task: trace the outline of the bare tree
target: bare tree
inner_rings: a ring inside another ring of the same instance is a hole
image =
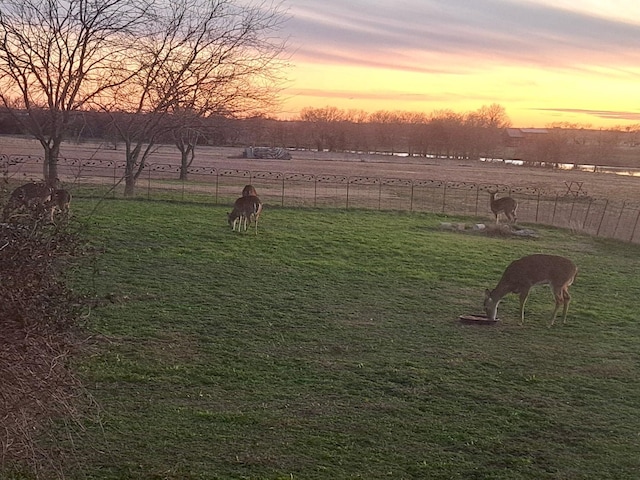
[[[330,106],[322,108],[305,107],[301,110],[298,118],[308,126],[307,130],[311,141],[318,151],[328,150],[329,151],[337,151],[340,143],[344,139],[340,127],[340,123],[346,121],[347,117],[345,111],[336,107]]]
[[[41,144],[44,150],[43,176],[47,182],[53,183],[57,177],[57,165],[60,148],[75,113],[83,108],[98,95],[128,80],[131,73],[127,68],[134,34],[146,17],[150,0],[0,0],[0,100],[23,130],[34,136]]]
[[[476,111],[467,113],[464,117],[464,127],[461,132],[460,142],[461,142],[463,156],[466,158],[477,159],[482,156],[493,156],[497,154],[502,143],[502,137],[504,129],[509,127],[511,123],[506,113],[505,109],[500,105],[495,103],[488,106],[484,106]]]
[[[126,155],[125,178],[125,195],[134,194],[135,185],[158,141],[170,132],[178,129],[192,134],[176,136],[185,153],[183,160],[188,162],[200,135],[192,135],[201,125],[201,118],[213,115],[236,116],[253,115],[273,106],[281,79],[279,75],[285,63],[282,57],[286,42],[275,35],[285,20],[284,14],[277,5],[269,3],[249,4],[235,0],[176,0],[157,9],[155,18],[139,34],[135,49],[135,62],[130,65],[135,74],[132,79],[112,91],[112,95],[103,98],[102,108],[113,114],[114,124],[125,145]]]
[[[174,143],[180,152],[181,156],[179,180],[186,180],[188,176],[188,170],[195,158],[195,149],[199,142],[206,136],[207,128],[203,122],[203,118],[191,110],[186,110],[178,114],[175,127],[171,132]]]

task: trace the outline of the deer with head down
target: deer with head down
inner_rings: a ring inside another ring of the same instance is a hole
[[[249,224],[253,221],[255,221],[255,231],[257,236],[258,222],[263,206],[263,205],[258,196],[252,195],[247,195],[239,198],[235,201],[233,209],[228,215],[228,222],[234,232],[237,226],[239,232],[243,227],[246,232]]]
[[[572,261],[562,256],[542,254],[533,254],[521,258],[512,262],[506,269],[496,287],[492,290],[486,289],[485,294],[484,307],[487,317],[492,321],[496,319],[498,305],[505,295],[512,293],[519,294],[520,310],[520,324],[524,324],[524,308],[532,286],[540,284],[550,284],[555,300],[555,305],[549,326],[553,325],[560,306],[563,306],[563,324],[565,323],[569,305],[571,298],[568,290],[575,280],[578,269]]]
[[[53,217],[53,211],[50,204],[54,190],[53,186],[40,182],[30,182],[14,189],[11,194],[7,204],[3,211],[3,219],[5,222],[14,214],[24,210],[33,213],[48,213],[52,221]]]
[[[495,217],[497,225],[499,222],[499,214],[503,213],[511,223],[516,223],[517,219],[516,212],[518,205],[517,201],[510,196],[500,197],[502,198],[496,198],[497,191],[491,191],[487,192],[490,194],[490,207]]]
[[[50,202],[51,202],[52,212],[55,210],[59,212],[64,215],[68,215],[69,213],[71,198],[72,198],[70,192],[64,189],[55,189],[52,194]]]

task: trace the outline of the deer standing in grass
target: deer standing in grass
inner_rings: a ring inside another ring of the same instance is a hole
[[[51,220],[53,221],[53,210],[50,204],[54,190],[54,188],[44,183],[40,183],[30,182],[14,189],[9,198],[8,202],[3,211],[3,220],[7,221],[12,214],[22,210],[26,210],[35,213],[39,212],[44,213],[46,212],[50,213]]]
[[[490,207],[495,217],[497,225],[499,222],[499,214],[503,213],[512,224],[517,222],[516,212],[518,205],[517,201],[513,198],[509,196],[498,198],[496,198],[497,191],[489,191],[490,197]]]
[[[541,254],[533,254],[513,261],[506,269],[495,289],[485,291],[484,309],[490,321],[496,319],[498,303],[509,293],[519,293],[521,325],[524,323],[524,309],[530,290],[534,285],[543,284],[550,284],[555,298],[555,307],[551,319],[550,327],[553,325],[559,309],[563,305],[563,324],[565,323],[570,300],[568,288],[573,283],[577,273],[577,267],[572,261],[562,256]]]
[[[52,205],[52,211],[56,210],[65,215],[68,215],[70,206],[71,196],[70,192],[64,189],[57,189],[53,191],[50,201]]]
[[[258,197],[254,195],[247,195],[239,198],[235,201],[233,209],[228,215],[228,222],[234,232],[237,226],[239,232],[243,226],[245,231],[253,219],[255,222],[255,230],[257,236],[258,221],[263,205]]]

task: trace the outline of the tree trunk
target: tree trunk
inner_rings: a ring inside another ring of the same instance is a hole
[[[55,186],[58,180],[58,163],[61,141],[57,139],[51,142],[51,144],[45,142],[41,142],[44,148],[43,179],[49,185]]]
[[[131,152],[127,156],[126,161],[124,178],[125,182],[125,188],[124,193],[125,197],[130,197],[134,195],[135,191],[136,182],[137,178],[135,174],[135,167],[136,165],[135,158],[133,158]]]
[[[124,193],[125,197],[132,197],[135,193],[135,189],[136,181],[135,176],[133,173],[128,171],[129,169],[128,168],[125,174],[125,188]]]
[[[184,149],[181,149],[181,155],[180,178],[181,181],[186,181],[188,174],[188,169],[191,165],[195,156],[195,145],[188,144]]]

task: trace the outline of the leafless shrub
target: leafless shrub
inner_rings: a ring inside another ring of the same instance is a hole
[[[40,478],[64,478],[64,465],[69,461],[64,447],[52,436],[64,429],[73,436],[75,429],[81,428],[81,420],[91,404],[91,399],[69,367],[69,360],[79,349],[80,331],[77,325],[81,304],[62,279],[61,274],[70,260],[80,255],[81,242],[67,225],[54,225],[27,218],[20,218],[13,222],[0,224],[0,477],[26,474]]]

